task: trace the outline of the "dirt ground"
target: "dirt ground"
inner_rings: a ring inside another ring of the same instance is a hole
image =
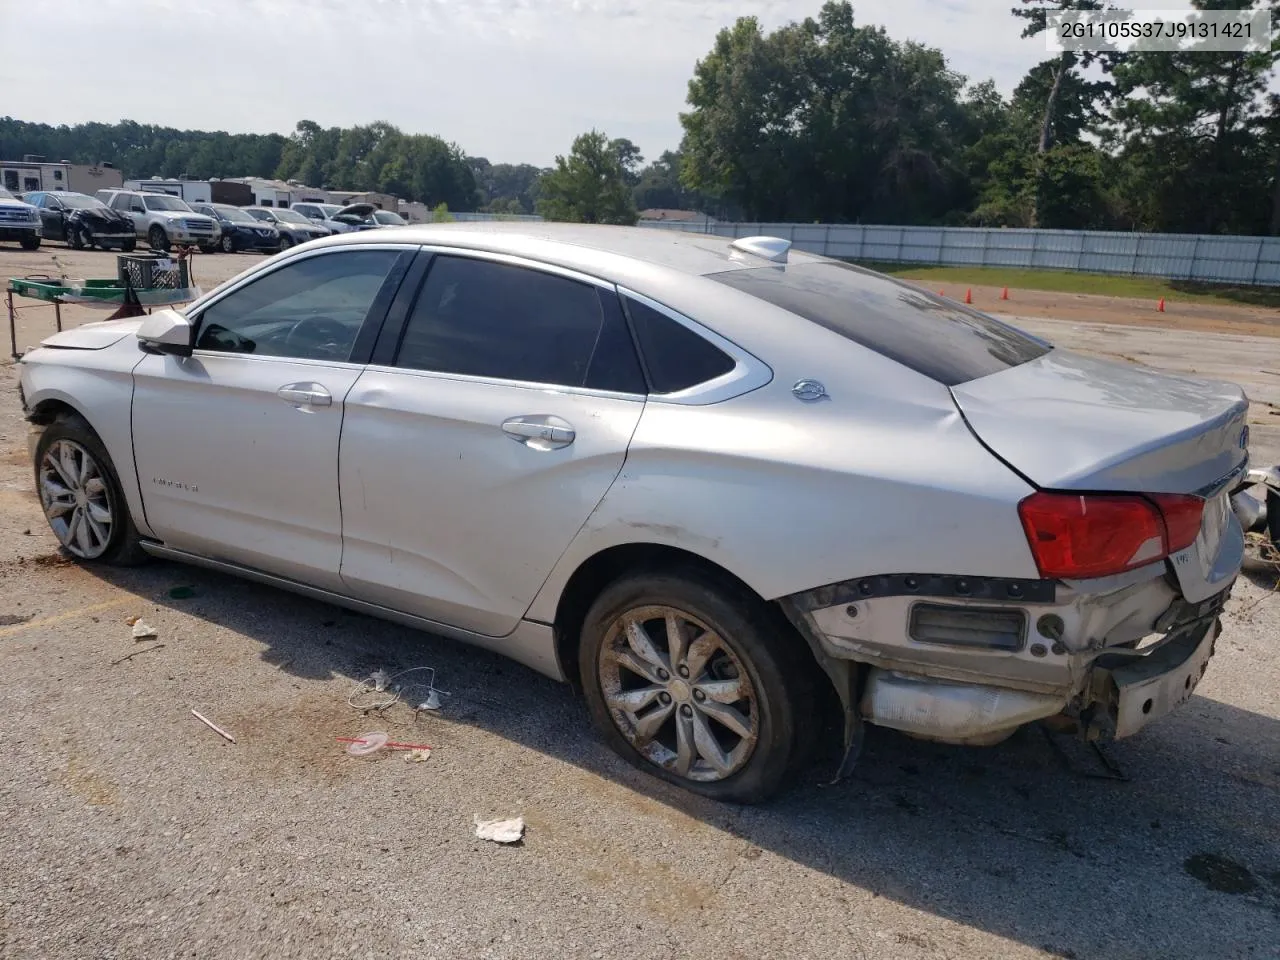
[[[1114,324],[1191,332],[1203,332],[1280,338],[1280,311],[1263,307],[1218,305],[1168,299],[1163,314],[1158,309],[1158,301],[1152,300],[1098,296],[1031,290],[1011,289],[1007,300],[1001,300],[1002,288],[981,286],[969,287],[920,283],[924,288],[961,300],[970,289],[975,308],[994,314],[1013,314],[1060,321]]]
[[[0,360],[0,739],[7,755],[0,787],[0,959],[5,960],[123,960],[127,958],[563,958],[745,960],[767,957],[879,960],[1117,960],[1280,959],[1280,601],[1274,576],[1255,572],[1238,580],[1206,679],[1182,710],[1107,750],[1114,772],[1087,745],[1030,728],[994,749],[933,746],[873,728],[854,777],[831,787],[828,767],[814,770],[776,803],[751,809],[715,804],[667,787],[617,760],[590,731],[585,709],[569,690],[497,656],[213,573],[159,561],[131,571],[80,566],[62,558],[34,497],[13,365]],[[1034,317],[1019,318],[1066,344],[1157,366],[1235,372],[1280,368],[1280,339],[1235,331],[1151,331],[1134,324]],[[434,665],[444,709],[418,717],[401,704],[380,715],[354,711],[347,700],[373,670]],[[427,762],[350,759],[337,739],[379,729],[436,748]],[[529,824],[522,844],[508,847],[476,840],[472,818],[519,815]],[[209,256],[196,262],[204,286],[258,261],[254,256]],[[0,276],[45,271],[48,261],[0,247]],[[58,254],[69,269],[111,276],[112,256]],[[34,343],[53,326],[45,314],[23,311],[22,345]],[[124,618],[141,615],[158,635],[136,643]],[[230,744],[190,715],[194,707],[236,737]],[[76,308],[68,323],[102,316]]]

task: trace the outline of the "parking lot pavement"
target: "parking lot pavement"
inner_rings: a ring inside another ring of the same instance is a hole
[[[0,365],[0,736],[8,755],[0,785],[0,956],[7,960],[116,957],[839,958],[1280,958],[1280,594],[1264,575],[1238,582],[1214,660],[1196,696],[1177,713],[1108,751],[1127,780],[1115,780],[1088,747],[1032,729],[993,749],[935,746],[874,729],[853,779],[827,787],[822,767],[769,807],[715,805],[658,783],[613,757],[590,732],[585,709],[569,690],[495,656],[220,575],[160,562],[131,571],[88,569],[61,560],[33,497],[12,366]],[[374,669],[434,665],[446,697],[439,715],[361,716],[346,699]],[[335,738],[378,729],[436,748],[426,763],[348,758]],[[522,845],[506,847],[474,839],[473,817],[519,815],[529,823]],[[141,614],[159,637],[135,644],[124,617]],[[232,745],[192,718],[193,707],[236,736]],[[169,596],[175,585],[195,588],[186,600]]]

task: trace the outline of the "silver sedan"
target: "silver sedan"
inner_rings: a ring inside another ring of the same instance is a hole
[[[1129,736],[1191,696],[1213,652],[1220,611],[1240,567],[1243,537],[1228,495],[1247,463],[1246,399],[1236,386],[1184,379],[1074,355],[979,312],[862,268],[798,252],[776,238],[721,239],[640,229],[528,223],[444,225],[344,234],[280,254],[210,292],[186,309],[63,331],[21,358],[21,380],[40,497],[53,532],[82,562],[133,563],[151,555],[213,567],[499,651],[541,672],[580,685],[599,731],[622,756],[663,778],[724,801],[759,801],[777,791],[834,717],[843,733],[842,773],[850,769],[867,722],[950,743],[991,744],[1040,719],[1058,717],[1092,740]]]

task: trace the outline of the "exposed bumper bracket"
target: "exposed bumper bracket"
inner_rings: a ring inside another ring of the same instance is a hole
[[[832,657],[825,651],[805,612],[788,598],[779,602],[784,613],[805,639],[819,664],[832,683],[841,703],[843,718],[843,742],[842,759],[830,784],[838,783],[851,773],[860,757],[865,735],[865,725],[860,712],[861,683],[866,670],[859,664],[851,660]]]

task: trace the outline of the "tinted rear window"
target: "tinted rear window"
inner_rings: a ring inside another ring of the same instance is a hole
[[[794,264],[782,269],[773,267],[746,269],[715,274],[710,277],[787,310],[948,386],[954,386],[1031,361],[1049,351],[1045,344],[990,317],[861,268],[837,262]]]
[[[655,394],[675,393],[718,377],[734,369],[736,361],[683,325],[633,298],[625,298],[626,309],[631,319]]]

